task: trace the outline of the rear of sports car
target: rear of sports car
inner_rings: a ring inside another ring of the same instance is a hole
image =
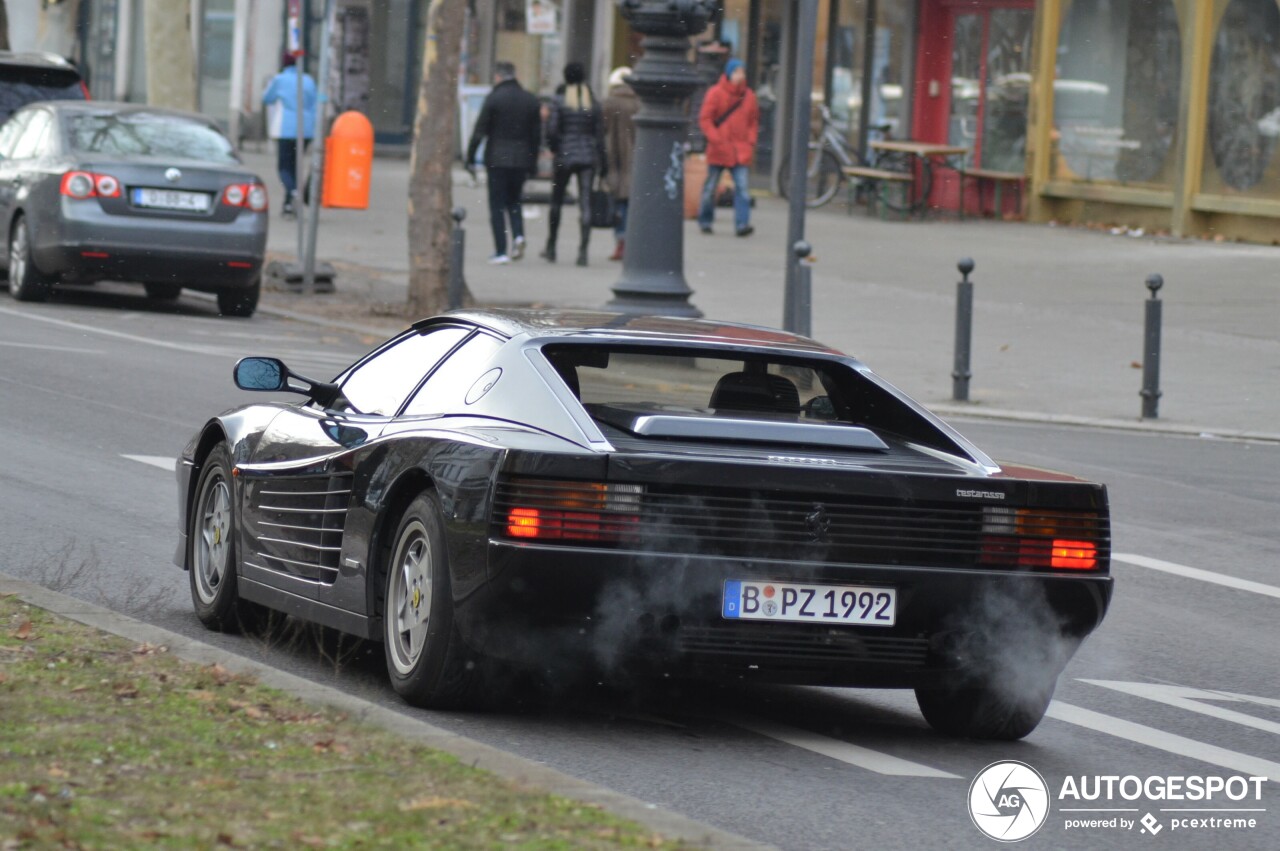
[[[535,663],[566,656],[589,659],[613,674],[642,672],[823,685],[913,687],[926,695],[1033,680],[1049,687],[1080,641],[1101,622],[1110,597],[1110,523],[1104,486],[1024,469],[1014,478],[879,380],[850,366],[769,355],[712,358],[680,352],[594,352],[564,348],[547,353],[612,447],[604,457],[559,458],[509,454],[492,504],[489,549],[491,584],[482,633],[486,652]]]

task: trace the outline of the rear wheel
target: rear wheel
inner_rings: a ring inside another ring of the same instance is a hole
[[[916,688],[915,693],[919,707],[926,721],[937,731],[946,735],[978,739],[1013,741],[1029,735],[1039,724],[1047,710],[1056,685],[1056,677],[1046,684],[1019,683],[1016,691],[1013,686],[997,686],[991,683],[969,684],[954,688],[928,689]]]
[[[160,301],[172,301],[177,300],[181,293],[181,286],[173,284],[163,283],[146,283],[144,288],[149,299]]]
[[[197,493],[188,527],[188,557],[190,588],[195,612],[203,624],[211,630],[223,632],[256,631],[266,620],[267,611],[263,606],[240,599],[237,586],[238,572],[235,507],[230,474],[231,464],[229,451],[225,442],[219,442],[205,460],[198,482]]]
[[[242,317],[251,317],[255,311],[259,300],[261,288],[261,274],[248,287],[229,287],[218,290],[216,294],[220,313],[225,316]]]
[[[9,291],[12,297],[20,301],[38,302],[47,300],[53,279],[41,273],[36,267],[31,257],[30,232],[24,217],[19,217],[13,224],[9,245],[9,267],[8,271]]]
[[[808,150],[806,168],[806,206],[810,208],[821,207],[832,199],[839,190],[844,178],[840,162],[833,152],[818,143],[810,142]],[[779,188],[783,198],[789,198],[791,177],[790,170],[790,153],[784,155],[779,166],[778,177]]]
[[[385,570],[382,620],[386,664],[393,687],[409,704],[427,708],[475,707],[480,701],[481,670],[478,658],[468,650],[456,628],[450,578],[440,509],[435,495],[428,490],[413,500],[400,520]]]

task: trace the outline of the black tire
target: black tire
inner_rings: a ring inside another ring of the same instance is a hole
[[[146,283],[144,286],[148,298],[157,301],[166,301],[170,302],[178,299],[182,289],[180,285],[165,283]]]
[[[806,169],[806,208],[818,208],[829,202],[839,191],[844,179],[840,161],[831,150],[815,142],[810,142],[808,152],[808,163]],[[790,152],[781,158],[778,174],[778,185],[783,199],[788,198],[790,187]]]
[[[217,291],[217,297],[219,312],[225,316],[246,318],[252,316],[258,304],[261,288],[261,275],[259,275],[249,287],[224,288]]]
[[[8,278],[9,292],[13,298],[20,301],[41,302],[48,298],[53,279],[39,271],[31,257],[30,232],[24,217],[20,216],[13,222],[9,242],[9,269]]]
[[[435,493],[428,491],[417,496],[403,513],[382,568],[382,629],[387,670],[394,689],[411,705],[426,708],[473,708],[482,705],[482,674],[480,660],[467,648],[454,624],[454,611],[442,516]]]
[[[221,632],[257,631],[267,620],[268,611],[258,604],[240,599],[238,593],[238,554],[236,540],[235,502],[232,491],[230,454],[225,442],[220,442],[212,450],[203,463],[188,525],[188,558],[190,590],[196,615],[207,628]]]
[[[1056,685],[1056,677],[1046,685],[1027,687],[1017,693],[988,685],[967,685],[954,688],[924,689],[918,687],[915,691],[918,705],[925,719],[933,729],[945,735],[976,739],[1010,741],[1024,738],[1036,728],[1046,713]]]

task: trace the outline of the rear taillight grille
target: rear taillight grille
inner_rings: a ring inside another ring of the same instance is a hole
[[[652,485],[592,484],[514,479],[499,484],[493,522],[496,536],[514,540],[602,542],[655,552],[767,559],[886,565],[1093,570],[1106,566],[1110,548],[1109,524],[1104,513],[1017,509],[1010,515],[983,506],[868,497],[814,499],[795,494],[681,490]]]

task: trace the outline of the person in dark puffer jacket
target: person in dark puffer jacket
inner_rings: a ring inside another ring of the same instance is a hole
[[[555,155],[548,241],[542,256],[552,263],[556,258],[556,244],[563,202],[570,178],[576,175],[580,215],[580,241],[577,264],[586,267],[590,229],[590,194],[597,171],[603,178],[608,167],[604,152],[604,124],[601,108],[586,82],[582,63],[571,62],[564,69],[564,85],[558,89],[550,111],[547,130],[548,145]]]

